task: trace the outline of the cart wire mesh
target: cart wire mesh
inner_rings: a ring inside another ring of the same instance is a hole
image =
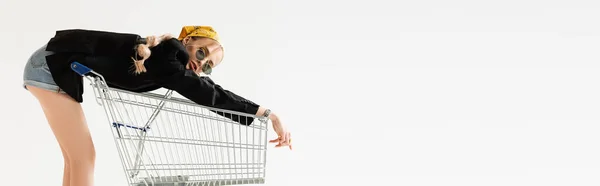
[[[202,106],[185,99],[173,97],[173,91],[169,90],[163,95],[155,93],[137,93],[114,88],[109,88],[101,75],[90,69],[83,74],[91,73],[95,75],[86,76],[91,82],[97,102],[102,106],[106,114],[122,164],[129,185],[162,185],[222,185],[263,184],[265,176],[267,136],[267,119],[248,114]],[[242,125],[237,121],[252,120],[251,125]],[[82,64],[74,63],[72,69],[87,68],[75,66]]]

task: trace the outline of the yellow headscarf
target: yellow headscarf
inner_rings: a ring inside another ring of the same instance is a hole
[[[181,40],[188,36],[196,36],[209,38],[215,40],[219,43],[219,37],[216,31],[210,26],[184,26],[182,29],[178,39]]]

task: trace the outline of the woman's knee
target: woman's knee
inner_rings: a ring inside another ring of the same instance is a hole
[[[92,165],[95,163],[96,157],[96,152],[94,148],[88,148],[78,148],[74,150],[70,151],[67,152],[68,156],[68,161],[70,165]]]
[[[67,147],[66,149],[69,159],[73,159],[76,161],[91,161],[95,160],[96,156],[96,152],[93,141],[89,135],[82,134],[76,135],[78,134],[74,134],[72,139],[69,141],[65,142]],[[74,137],[77,136],[79,137]]]
[[[60,145],[59,143],[61,150],[64,160],[65,164],[68,164],[69,162],[69,157],[67,152],[61,143]]]

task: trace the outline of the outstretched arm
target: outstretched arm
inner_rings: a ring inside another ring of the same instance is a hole
[[[254,114],[258,113],[259,105],[233,93],[212,82],[208,77],[200,77],[190,70],[183,69],[168,76],[164,76],[160,77],[160,81],[163,87],[173,90],[190,100],[200,105],[214,108],[234,111],[249,114]],[[235,114],[215,112],[234,121],[244,125],[249,125],[253,122],[254,118]]]
[[[278,138],[270,141],[272,143],[278,143],[276,147],[290,146],[291,135],[283,125],[279,117],[268,109],[242,97],[216,84],[208,77],[201,77],[191,70],[186,69],[181,61],[187,61],[189,57],[181,44],[174,39],[164,41],[163,45],[158,45],[156,51],[160,50],[159,55],[165,55],[160,58],[164,59],[167,65],[161,70],[165,73],[155,80],[162,84],[165,88],[173,90],[185,97],[198,104],[210,107],[240,112],[257,116],[264,116],[266,112],[270,113],[268,116],[273,125],[274,131],[278,134]],[[249,125],[253,122],[254,118],[233,114],[228,114],[220,112],[214,112],[244,125]]]

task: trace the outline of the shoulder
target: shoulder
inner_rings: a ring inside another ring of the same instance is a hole
[[[189,56],[184,46],[180,41],[175,38],[173,38],[163,41],[159,44],[151,49],[151,54],[149,60],[175,61],[177,61],[181,63],[182,64],[186,64],[189,59]]]
[[[181,41],[180,41],[175,38],[171,38],[164,41],[163,41],[153,48],[158,48],[164,50],[184,51],[185,51],[185,48]]]
[[[173,38],[163,41],[155,47],[150,48],[151,52],[149,58],[145,61],[145,65],[148,70],[148,73],[154,74],[159,78],[163,78],[166,76],[171,76],[184,73],[187,69],[185,67],[189,59],[189,56],[182,43],[178,40]]]

